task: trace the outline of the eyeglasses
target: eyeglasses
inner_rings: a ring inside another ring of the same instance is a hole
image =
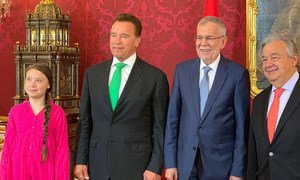
[[[202,40],[206,40],[206,42],[210,43],[217,39],[224,37],[224,35],[216,37],[208,36],[203,36],[205,37],[201,36],[195,36],[194,40],[195,38],[195,41],[202,42]]]

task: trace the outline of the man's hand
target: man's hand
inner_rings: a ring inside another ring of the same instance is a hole
[[[161,175],[155,173],[148,170],[145,170],[144,174],[143,175],[144,178],[142,179],[147,180],[161,180]]]
[[[178,173],[177,168],[168,168],[167,170],[166,168],[165,175],[166,179],[169,180],[178,180]]]
[[[243,178],[235,176],[232,176],[232,174],[229,178],[229,180],[243,180]]]
[[[80,180],[88,180],[89,178],[87,165],[76,165],[74,169],[74,173],[76,177]]]

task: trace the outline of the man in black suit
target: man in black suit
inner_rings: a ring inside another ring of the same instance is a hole
[[[300,86],[299,73],[297,70],[297,65],[299,62],[299,58],[295,44],[293,41],[285,37],[276,35],[271,35],[262,42],[261,50],[262,62],[262,66],[265,77],[270,81],[271,85],[260,93],[254,100],[253,105],[253,112],[252,112],[248,150],[248,160],[247,179],[252,180],[300,180],[300,126]]]
[[[110,36],[110,49],[114,58],[91,67],[86,71],[84,79],[80,111],[80,122],[78,132],[78,137],[76,159],[76,164],[74,172],[78,179],[115,180],[121,180],[160,179],[160,175],[162,170],[163,156],[163,144],[169,89],[166,75],[160,70],[140,59],[136,53],[136,49],[139,45],[142,28],[140,20],[130,14],[120,14],[116,18],[112,26]],[[121,79],[117,101],[112,103],[112,92],[110,88],[120,61],[124,66],[121,70]]]

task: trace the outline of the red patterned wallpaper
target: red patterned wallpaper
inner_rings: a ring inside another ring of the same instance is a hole
[[[56,2],[61,8],[65,12],[69,13],[71,17],[71,45],[78,41],[82,53],[80,61],[80,90],[82,82],[84,70],[88,67],[94,64],[105,60],[111,57],[108,44],[109,38],[109,32],[112,20],[118,14],[122,12],[127,12],[132,13],[141,19],[143,24],[142,41],[138,50],[139,56],[166,72],[171,84],[173,77],[173,71],[176,64],[182,61],[196,56],[195,47],[193,40],[196,30],[197,23],[204,14],[204,0],[105,0],[56,0]],[[15,5],[12,7],[11,16],[3,19],[0,25],[0,99],[0,115],[6,115],[13,104],[12,98],[15,94],[15,67],[13,51],[13,46],[18,39],[23,44],[25,44],[25,14],[26,10],[34,10],[35,5],[39,4],[39,0],[12,0]],[[224,55],[243,65],[246,64],[245,60],[246,56],[245,45],[245,0],[219,0],[219,6],[220,16],[227,24],[229,41],[223,52]]]

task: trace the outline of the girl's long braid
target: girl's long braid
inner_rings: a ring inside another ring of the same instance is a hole
[[[49,95],[50,94],[46,93],[45,98],[45,105],[44,118],[44,122],[43,127],[44,125],[43,141],[42,156],[42,162],[45,162],[47,158],[48,154],[48,151],[46,143],[47,143],[48,130],[48,126],[50,119],[50,113],[51,109]]]

